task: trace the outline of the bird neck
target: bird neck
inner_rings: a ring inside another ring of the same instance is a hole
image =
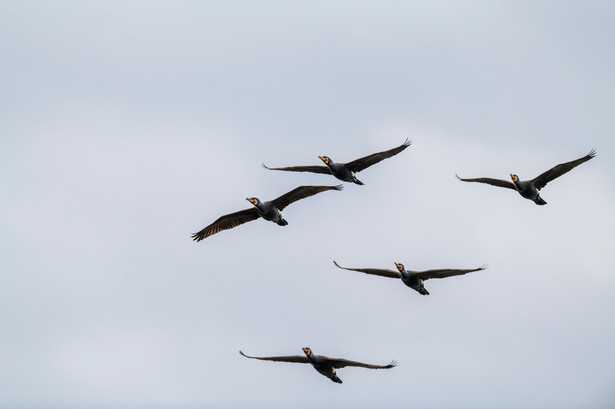
[[[266,210],[265,207],[265,205],[259,200],[257,204],[254,206],[256,207],[258,211],[263,212]]]
[[[326,164],[330,169],[335,170],[339,169],[340,167],[337,163],[333,162],[330,158],[327,164]]]
[[[517,191],[521,191],[523,186],[521,180],[519,179],[516,180],[518,181],[513,181],[514,186]]]
[[[309,355],[306,355],[307,359],[311,362],[313,363],[317,361],[318,360],[314,354],[313,353]]]

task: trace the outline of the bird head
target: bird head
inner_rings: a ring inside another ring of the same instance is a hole
[[[328,164],[332,163],[331,159],[327,156],[319,156],[319,160],[320,158],[326,165],[330,165]]]
[[[512,182],[516,184],[520,181],[519,180],[518,176],[514,174],[510,174],[511,180],[514,181]]]
[[[246,198],[246,200],[250,202],[252,205],[257,206],[261,203],[259,199],[254,197],[252,198]]]
[[[395,263],[396,268],[397,268],[400,273],[404,271],[405,269],[403,264],[399,263]]]
[[[312,355],[312,352],[310,348],[308,347],[303,347],[302,349],[306,356],[308,357]]]

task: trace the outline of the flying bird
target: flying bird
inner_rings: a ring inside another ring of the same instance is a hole
[[[294,202],[317,194],[329,190],[342,190],[342,184],[335,186],[300,186],[273,200],[262,202],[257,197],[246,198],[254,207],[222,216],[206,227],[196,233],[192,234],[193,240],[198,242],[206,238],[223,230],[231,229],[240,225],[258,219],[260,216],[266,220],[271,221],[281,226],[285,226],[289,223],[283,219],[281,212],[285,207]]]
[[[461,181],[468,182],[478,182],[511,189],[515,190],[523,197],[533,201],[538,205],[544,205],[548,203],[540,197],[540,190],[544,187],[551,181],[568,172],[577,166],[591,159],[597,154],[593,148],[587,155],[578,159],[568,162],[559,164],[543,173],[531,180],[521,181],[516,174],[510,174],[512,182],[505,180],[489,178],[478,178],[468,179],[460,178],[456,173],[456,177]]]
[[[309,347],[303,347],[304,356],[297,355],[289,356],[257,357],[249,356],[240,351],[238,352],[243,356],[252,359],[297,363],[309,363],[321,374],[327,377],[338,384],[343,382],[336,374],[336,369],[343,368],[349,366],[373,369],[388,369],[397,366],[397,363],[394,359],[389,365],[375,365],[343,359],[335,358],[330,358],[326,356],[313,354]]]
[[[296,172],[308,172],[324,174],[330,174],[334,176],[338,179],[347,182],[363,185],[363,183],[357,179],[355,174],[383,160],[391,157],[401,152],[409,146],[412,142],[407,139],[403,144],[395,148],[385,151],[376,153],[345,163],[337,163],[327,156],[317,156],[323,161],[326,166],[297,166],[274,168],[267,167],[264,163],[262,166],[267,169]]]
[[[386,269],[364,268],[348,268],[340,266],[336,261],[333,261],[338,268],[347,270],[360,272],[368,274],[392,278],[399,278],[407,286],[415,290],[423,295],[430,295],[424,286],[424,281],[428,279],[437,278],[443,278],[465,274],[486,269],[486,264],[476,269],[437,269],[422,271],[418,271],[406,270],[403,264],[398,263],[394,263],[398,271]]]

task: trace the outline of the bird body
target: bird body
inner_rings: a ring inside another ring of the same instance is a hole
[[[289,223],[283,219],[281,211],[270,201],[261,202],[258,198],[248,198],[245,200],[252,201],[252,200],[256,201],[255,208],[257,211],[259,216],[266,220],[271,221],[281,226],[285,226]]]
[[[309,348],[304,348],[304,352],[306,355],[310,363],[316,370],[316,371],[330,379],[334,382],[338,383],[342,383],[341,379],[336,375],[336,370],[329,358],[314,354],[313,354]]]
[[[243,356],[252,359],[275,361],[281,362],[304,363],[308,363],[312,365],[317,372],[337,383],[343,383],[336,373],[336,369],[347,367],[347,366],[362,367],[370,369],[387,369],[395,367],[398,364],[394,361],[387,365],[375,365],[338,358],[330,358],[326,356],[314,354],[309,347],[302,348],[305,355],[303,356],[298,355],[288,356],[259,357],[249,356],[240,351],[238,352]]]
[[[274,168],[270,168],[263,164],[263,167],[270,170],[276,170],[296,172],[307,172],[333,175],[338,179],[345,182],[354,183],[360,185],[364,184],[356,178],[356,173],[361,171],[387,158],[394,156],[410,146],[411,141],[406,140],[403,144],[395,148],[389,150],[376,153],[345,163],[337,163],[327,156],[318,156],[326,166],[297,166]]]
[[[356,178],[355,172],[349,169],[349,167],[344,164],[339,164],[332,161],[329,157],[323,156],[318,156],[325,164],[328,168],[330,173],[338,179],[346,182],[353,183],[360,185],[364,184]]]
[[[419,277],[419,275],[412,271],[408,271],[402,268],[401,275],[401,279],[404,284],[409,287],[415,290],[423,295],[429,295],[429,292],[425,289],[424,285],[424,281]]]
[[[348,268],[340,266],[336,261],[333,261],[338,268],[353,271],[361,272],[372,275],[376,275],[391,278],[399,278],[407,286],[413,289],[423,295],[430,295],[424,286],[424,281],[433,278],[444,278],[459,275],[463,275],[468,273],[486,269],[486,264],[476,269],[437,269],[421,271],[417,271],[407,270],[402,263],[395,263],[397,271],[387,269],[369,268]]]
[[[275,223],[281,226],[285,226],[289,223],[282,216],[281,212],[285,207],[294,202],[317,194],[329,190],[342,190],[342,185],[335,186],[300,186],[273,200],[262,202],[257,198],[245,198],[255,207],[222,216],[198,232],[191,235],[194,241],[200,241],[223,230],[230,229],[247,222],[261,218]]]
[[[510,174],[512,182],[505,180],[482,177],[480,178],[462,178],[455,174],[460,181],[469,182],[476,182],[483,183],[515,190],[523,197],[532,201],[538,205],[544,205],[548,203],[540,197],[540,190],[546,186],[549,182],[568,172],[577,166],[595,157],[596,152],[593,148],[588,154],[583,157],[572,161],[559,164],[550,169],[533,179],[522,181],[516,174]]]
[[[515,188],[520,195],[525,198],[534,201],[538,205],[543,205],[547,203],[540,196],[539,190],[532,181],[522,181],[515,175],[511,174],[511,178],[513,182]]]

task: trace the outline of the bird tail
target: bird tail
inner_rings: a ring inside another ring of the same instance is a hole
[[[353,182],[356,184],[360,185],[364,185],[364,183],[355,178],[355,180]]]
[[[422,288],[421,289],[420,291],[419,289],[419,293],[423,295],[428,295],[430,294],[424,287]]]
[[[340,383],[341,385],[342,381],[336,374],[334,374],[330,377],[330,378],[333,382]]]
[[[281,218],[277,221],[277,224],[281,226],[285,226],[289,224],[288,223],[285,219]]]
[[[547,202],[543,200],[539,195],[534,201],[537,205],[543,205],[547,204]]]

